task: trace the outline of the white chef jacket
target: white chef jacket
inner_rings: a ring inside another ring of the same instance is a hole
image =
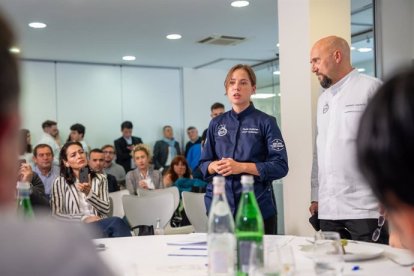
[[[334,220],[357,219],[375,218],[379,217],[378,208],[378,203],[371,190],[360,174],[357,166],[356,153],[356,139],[360,118],[369,100],[381,84],[380,80],[360,73],[355,69],[347,75],[322,93],[318,99],[317,112],[317,125],[316,154],[314,160],[312,176],[312,201],[318,201],[318,215],[320,219]]]

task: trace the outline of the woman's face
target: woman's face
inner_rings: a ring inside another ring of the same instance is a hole
[[[227,86],[227,96],[229,100],[233,106],[243,107],[241,108],[246,107],[250,105],[250,99],[251,95],[255,93],[256,87],[252,85],[248,73],[243,69],[237,69],[232,74]]]
[[[140,150],[134,153],[134,157],[135,165],[141,170],[147,170],[149,165],[149,159],[147,154],[143,151]]]
[[[67,159],[65,162],[65,166],[68,167],[72,168],[74,170],[78,170],[86,166],[87,164],[86,155],[83,150],[83,148],[77,145],[72,145],[68,147],[66,151]]]
[[[174,171],[179,177],[183,177],[186,172],[186,166],[181,162],[177,163],[179,164],[174,165]]]

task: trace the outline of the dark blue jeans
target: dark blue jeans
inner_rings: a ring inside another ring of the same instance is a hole
[[[129,227],[121,218],[117,217],[108,217],[110,218],[105,218],[95,222],[89,224],[96,226],[94,227],[97,228],[98,232],[102,234],[100,238],[125,237],[127,237],[131,236],[131,232]]]

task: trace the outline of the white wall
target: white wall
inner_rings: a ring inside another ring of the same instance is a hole
[[[183,100],[181,80],[181,70],[176,69],[129,67],[75,64],[44,62],[22,61],[22,82],[23,92],[21,109],[23,116],[23,127],[29,129],[32,134],[32,144],[36,144],[42,132],[41,125],[46,119],[57,120],[62,140],[67,140],[70,126],[77,122],[85,125],[86,129],[85,139],[91,147],[99,147],[107,143],[113,143],[114,139],[120,137],[120,124],[125,120],[131,120],[134,125],[134,135],[141,137],[151,148],[155,141],[162,137],[162,125],[171,124],[175,130],[175,138],[181,142],[183,126]],[[208,104],[201,109],[209,109]]]
[[[413,36],[414,18],[414,1],[410,0],[394,0],[392,1],[384,0],[377,1],[379,14],[378,15],[379,22],[377,22],[378,42],[380,46],[380,52],[379,52],[381,64],[379,64],[381,70],[379,76],[385,78],[386,78],[395,73],[397,69],[411,65],[413,64],[414,44]]]
[[[223,70],[201,69],[191,69],[187,68],[183,70],[184,98],[184,124],[186,129],[189,126],[194,126],[198,128],[200,137],[205,128],[207,128],[210,121],[210,107],[215,102],[220,102],[225,105],[227,111],[231,108],[225,95],[224,80],[228,71]],[[184,137],[188,142],[188,136]]]

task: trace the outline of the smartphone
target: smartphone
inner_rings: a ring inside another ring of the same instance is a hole
[[[80,170],[79,178],[79,182],[82,183],[88,183],[89,181],[89,176],[88,178],[89,172],[89,171],[88,167],[85,167]]]

